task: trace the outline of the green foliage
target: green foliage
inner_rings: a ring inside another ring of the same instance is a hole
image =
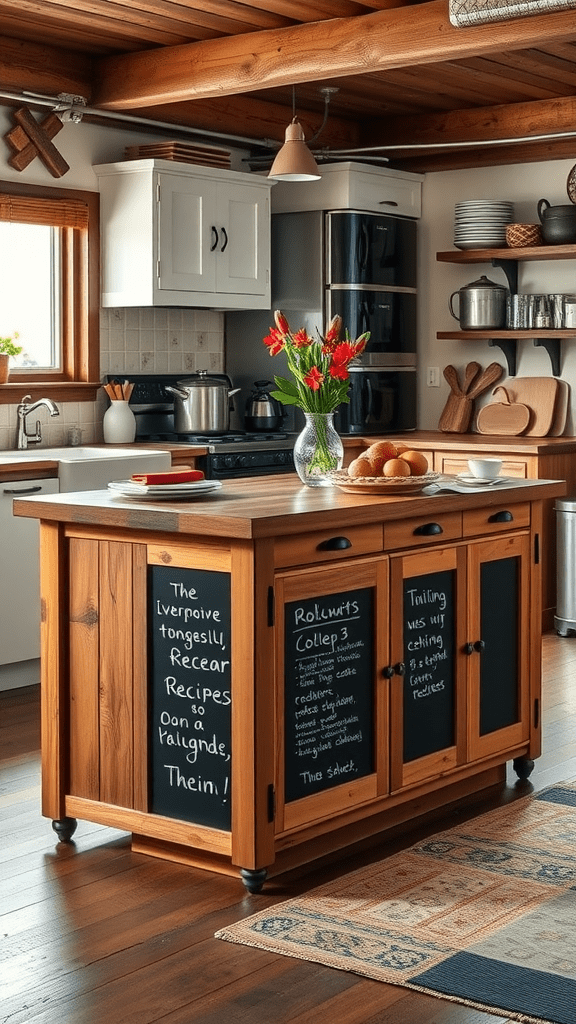
[[[15,341],[19,336],[18,332],[15,332],[14,335],[7,337],[0,337],[0,354],[6,354],[10,356],[16,356],[22,352],[22,347],[15,344]]]

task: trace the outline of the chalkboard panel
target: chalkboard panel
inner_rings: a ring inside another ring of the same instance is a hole
[[[230,831],[231,707],[231,675],[230,576],[226,573],[151,565],[149,573],[150,698],[151,812]]]
[[[289,802],[370,774],[373,770],[373,590],[359,589],[288,603],[285,607],[285,801]]]
[[[403,627],[406,673],[404,677],[404,763],[453,745],[455,741],[454,614],[454,571],[448,570],[406,579],[404,583]]]
[[[519,602],[518,559],[514,557],[483,562],[481,569],[481,637],[485,644],[481,657],[480,702],[480,734],[483,735],[508,726],[519,720],[519,682],[518,651],[519,633],[518,612]]]

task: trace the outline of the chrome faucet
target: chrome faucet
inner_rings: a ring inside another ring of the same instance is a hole
[[[42,440],[41,427],[41,422],[37,420],[34,434],[27,433],[26,420],[28,415],[43,405],[49,410],[50,416],[55,416],[59,415],[59,409],[51,399],[43,397],[31,405],[27,404],[31,397],[30,395],[25,395],[17,407],[18,424],[17,435],[17,444],[16,446],[18,450],[27,449],[29,445],[39,444]]]

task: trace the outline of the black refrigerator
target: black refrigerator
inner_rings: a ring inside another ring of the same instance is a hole
[[[334,314],[339,314],[352,339],[369,330],[371,337],[351,378],[350,405],[341,406],[335,419],[338,430],[345,434],[378,434],[416,429],[417,354],[417,222],[411,218],[349,210],[278,213],[272,216],[272,309],[267,313],[228,313],[226,331],[226,370],[236,386],[245,387],[247,372],[253,380],[285,373],[279,357],[270,359],[261,341],[273,321],[273,310],[282,309],[294,330],[304,326],[310,334],[322,333]]]

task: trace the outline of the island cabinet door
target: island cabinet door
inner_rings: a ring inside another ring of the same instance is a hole
[[[391,783],[393,792],[458,769],[466,761],[466,734],[467,662],[463,649],[466,633],[466,547],[455,545],[391,557],[391,629],[390,673],[391,679]]]
[[[469,670],[468,759],[475,760],[520,746],[528,741],[530,736],[530,637],[539,642],[540,624],[531,618],[530,597],[530,539],[527,533],[470,544],[469,552],[468,602],[470,615],[466,648]]]
[[[275,583],[276,611],[276,835],[293,833],[305,825],[321,832],[340,825],[361,806],[386,796],[389,790],[388,771],[388,681],[383,672],[387,664],[388,584],[388,559],[384,556],[277,574]]]

